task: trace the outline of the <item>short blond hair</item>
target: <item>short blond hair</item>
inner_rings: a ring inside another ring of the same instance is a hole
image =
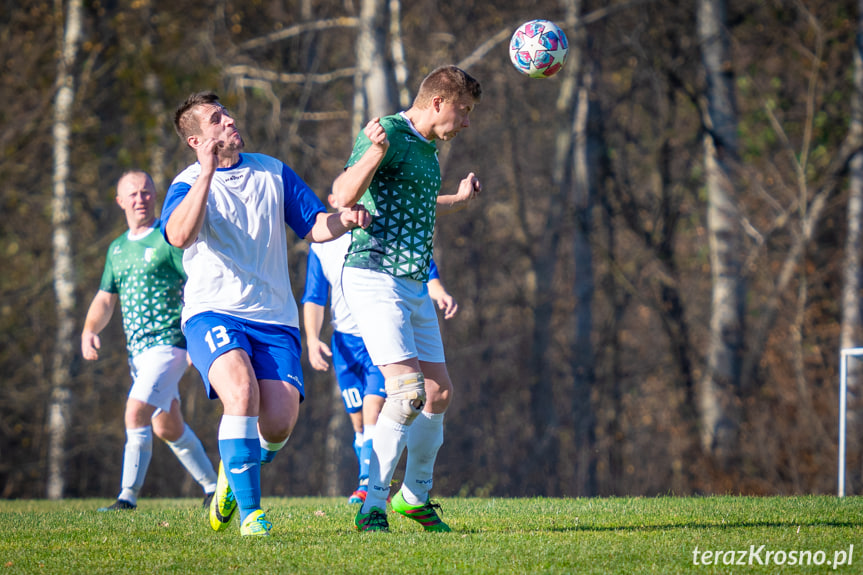
[[[463,70],[453,65],[439,67],[428,74],[422,82],[413,103],[416,108],[424,109],[428,107],[434,97],[439,96],[450,101],[455,101],[470,97],[475,103],[481,99],[482,91],[479,81],[471,76]]]

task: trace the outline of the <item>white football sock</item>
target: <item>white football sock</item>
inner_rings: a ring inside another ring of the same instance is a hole
[[[368,513],[373,506],[386,510],[386,502],[390,489],[390,481],[406,444],[409,427],[398,423],[383,415],[378,418],[372,444],[372,451],[369,464],[369,479],[367,496],[361,510],[362,513]]]
[[[217,475],[211,462],[200,440],[190,427],[186,423],[183,434],[176,442],[166,442],[182,464],[202,487],[205,493],[211,493],[215,491]]]
[[[143,484],[152,455],[152,446],[153,434],[151,425],[145,427],[125,430],[127,437],[124,450],[122,479],[121,480],[121,491],[118,498],[136,505],[138,494]]]
[[[443,425],[444,413],[434,414],[423,411],[412,424],[408,433],[407,446],[407,459],[405,476],[401,491],[406,502],[411,505],[419,505],[424,504],[428,501],[433,482],[433,472],[436,456],[444,440]]]

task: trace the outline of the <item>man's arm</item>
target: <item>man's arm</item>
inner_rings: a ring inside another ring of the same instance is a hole
[[[319,371],[327,371],[330,365],[325,358],[332,357],[332,353],[330,349],[324,342],[320,340],[320,333],[323,323],[325,311],[325,307],[312,302],[305,302],[303,305],[304,328],[308,350],[309,360],[312,367]]]
[[[304,239],[310,242],[325,242],[339,237],[351,229],[358,227],[367,228],[372,218],[364,207],[358,205],[354,205],[349,209],[345,209],[341,210],[337,213],[331,213],[321,212],[317,214],[315,223]]]
[[[460,209],[467,203],[479,195],[482,190],[482,184],[472,171],[461,181],[455,194],[439,195],[437,198],[437,212],[439,216],[447,213],[451,213]]]
[[[333,184],[333,194],[337,207],[351,207],[355,205],[369,187],[376,171],[385,157],[389,144],[386,133],[380,122],[380,118],[375,118],[365,126],[364,132],[371,142],[371,145],[357,162],[344,170],[336,179]]]
[[[210,139],[202,144],[196,151],[201,168],[201,172],[187,194],[170,215],[165,228],[165,235],[168,242],[172,245],[185,249],[189,247],[195,242],[202,227],[206,212],[207,201],[212,178],[218,166],[216,152],[222,143],[214,139]]]
[[[118,298],[117,294],[99,290],[91,303],[86,316],[81,336],[81,348],[83,357],[88,360],[98,360],[98,354],[101,344],[98,334],[106,327],[111,317]]]

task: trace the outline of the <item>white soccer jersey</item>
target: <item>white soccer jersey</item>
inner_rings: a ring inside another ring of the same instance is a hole
[[[241,159],[235,166],[217,170],[212,180],[204,222],[195,243],[184,251],[183,264],[188,277],[184,294],[183,322],[194,315],[208,310],[254,321],[299,327],[298,308],[292,292],[288,268],[286,221],[300,238],[305,237],[313,226],[318,213],[325,211],[323,204],[309,187],[287,166],[280,161],[262,154],[241,154]],[[200,164],[196,162],[188,167],[175,178],[168,191],[162,213],[162,234],[169,218],[200,174]]]
[[[331,310],[331,323],[335,331],[360,337],[359,329],[352,317],[343,296],[341,282],[342,270],[346,254],[351,242],[351,233],[343,235],[336,239],[328,242],[311,244],[310,248],[319,259],[321,267],[320,269],[330,286]]]

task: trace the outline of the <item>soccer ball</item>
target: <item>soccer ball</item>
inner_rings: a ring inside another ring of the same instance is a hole
[[[517,28],[511,39],[509,49],[511,61],[517,70],[532,78],[548,78],[557,73],[564,65],[568,51],[568,43],[564,32],[555,24],[547,20],[536,19],[524,23]]]

